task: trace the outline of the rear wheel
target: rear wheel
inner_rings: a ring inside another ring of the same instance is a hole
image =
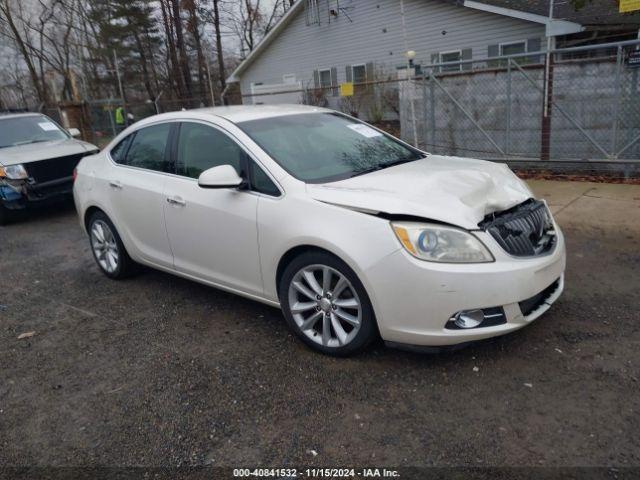
[[[297,257],[285,268],[279,287],[281,305],[288,324],[301,339],[312,348],[323,353],[338,356],[346,356],[362,350],[377,336],[377,330],[372,307],[366,291],[354,272],[343,262],[330,254],[322,252],[309,252]]]
[[[127,277],[136,272],[136,264],[129,256],[115,227],[108,217],[102,212],[96,212],[92,216],[89,222],[89,232],[91,249],[95,260],[99,267],[105,275],[113,279],[121,279]]]

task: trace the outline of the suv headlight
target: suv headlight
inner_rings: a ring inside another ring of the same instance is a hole
[[[23,165],[19,164],[15,165],[12,165],[4,167],[0,167],[0,178],[6,178],[16,180],[24,179],[28,178],[28,174],[26,170]]]
[[[405,249],[413,256],[422,260],[446,263],[485,263],[494,261],[493,256],[477,237],[465,230],[434,224],[411,222],[392,222],[391,225],[396,235]]]

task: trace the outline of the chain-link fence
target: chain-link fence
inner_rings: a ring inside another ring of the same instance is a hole
[[[297,103],[332,108],[366,120],[430,152],[503,161],[527,167],[582,171],[607,170],[640,176],[640,40],[617,43],[555,50],[424,65],[367,65],[365,81],[339,85],[332,74],[330,86],[319,86],[317,78],[290,84],[265,85],[241,96],[243,104]],[[154,102],[130,102],[125,105],[118,99],[85,101],[91,141],[101,146],[129,124],[157,113],[209,106],[213,103],[210,96],[178,100],[161,97]],[[59,110],[45,112],[59,119]]]
[[[312,88],[282,88],[273,92],[242,95],[244,104],[299,103],[334,108],[376,124],[430,152],[503,161],[526,166],[577,170],[609,170],[630,174],[640,174],[640,40],[619,43],[533,52],[474,60],[407,66],[377,66],[375,77],[353,85],[353,95],[344,96],[340,85]]]
[[[630,164],[640,161],[640,126],[639,69],[629,60],[640,53],[636,49],[640,42],[627,42],[613,47],[584,47],[505,57],[482,61],[469,61],[469,71],[443,72],[447,64],[431,65],[428,70],[400,87],[402,136],[409,141],[416,141],[426,149],[440,153],[473,156],[490,159],[540,163],[541,162],[597,164],[609,163]],[[590,53],[584,57],[572,55]]]

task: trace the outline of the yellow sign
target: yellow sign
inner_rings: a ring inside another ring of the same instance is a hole
[[[348,82],[340,84],[340,96],[345,97],[349,96],[353,96],[354,92],[354,86],[352,82]]]
[[[620,0],[620,6],[619,11],[622,13],[630,12],[638,10],[640,10],[640,0]]]

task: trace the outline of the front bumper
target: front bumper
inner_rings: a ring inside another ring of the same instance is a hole
[[[44,203],[50,201],[54,201],[72,194],[73,188],[73,177],[66,177],[42,183],[31,183],[28,181],[0,181],[0,201],[5,208],[12,210],[19,210],[27,208],[30,205]]]
[[[509,333],[525,326],[544,313],[563,291],[566,260],[564,237],[558,227],[556,247],[549,254],[527,259],[511,257],[499,247],[490,235],[483,232],[475,233],[493,253],[496,262],[483,264],[441,264],[419,260],[400,249],[365,272],[369,291],[376,315],[381,336],[388,343],[419,346],[453,346]],[[504,310],[506,322],[499,325],[459,330],[444,328],[448,321],[455,313],[463,310],[488,309],[501,306]],[[558,288],[534,309],[526,315],[522,313],[519,303],[537,295],[558,280]]]

